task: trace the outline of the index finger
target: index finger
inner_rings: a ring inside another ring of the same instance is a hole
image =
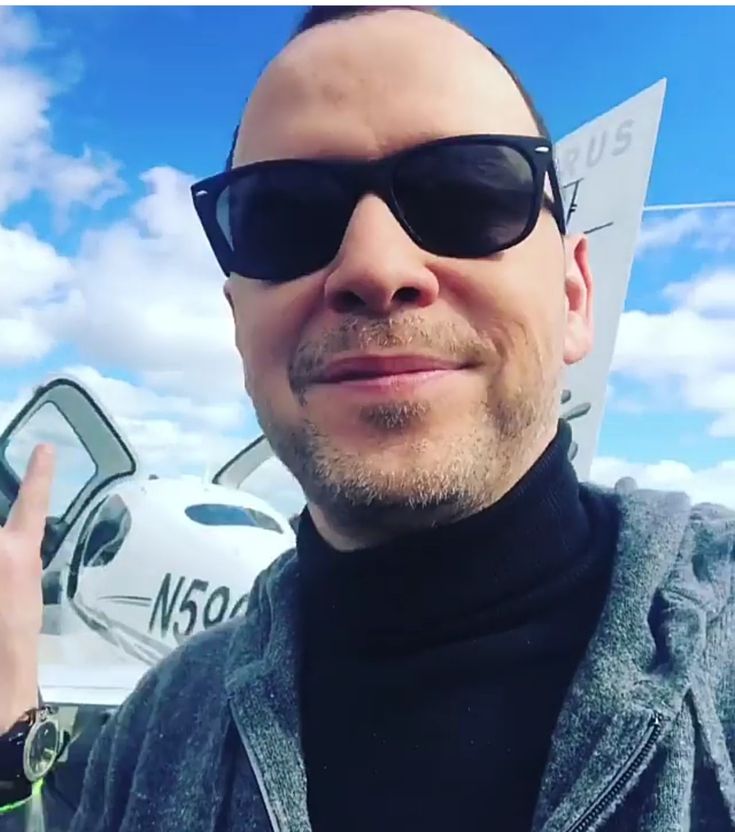
[[[53,448],[48,445],[38,445],[34,450],[31,456],[16,499],[13,504],[5,527],[15,532],[32,534],[40,539],[43,535],[50,499],[50,494],[54,469],[54,457]]]

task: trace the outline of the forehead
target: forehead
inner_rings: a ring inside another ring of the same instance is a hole
[[[538,135],[538,130],[518,88],[501,64],[480,44],[449,23],[420,12],[396,9],[322,25],[299,36],[280,53],[265,71],[245,108],[234,159],[236,165],[265,159],[338,155],[362,157],[380,156],[421,141],[468,133],[501,133]]]

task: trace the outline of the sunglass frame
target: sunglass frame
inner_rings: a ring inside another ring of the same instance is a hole
[[[518,236],[498,250],[477,255],[486,256],[515,246],[529,235],[538,221],[542,205],[550,211],[562,236],[567,232],[560,186],[553,158],[553,144],[543,137],[503,134],[467,134],[428,141],[374,160],[315,159],[280,159],[260,161],[233,168],[194,183],[190,188],[195,209],[214,254],[224,274],[229,277],[235,269],[235,253],[220,225],[217,215],[217,205],[222,192],[240,179],[261,171],[286,166],[303,165],[324,167],[344,178],[348,177],[358,190],[359,194],[374,193],[384,199],[406,232],[419,245],[424,245],[405,217],[392,189],[393,172],[406,158],[430,149],[461,144],[483,144],[509,147],[521,154],[529,163],[533,175],[534,195],[527,224]],[[544,189],[548,173],[552,196],[550,200]]]

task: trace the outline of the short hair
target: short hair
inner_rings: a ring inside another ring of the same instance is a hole
[[[503,57],[465,28],[450,19],[432,7],[414,6],[311,6],[303,15],[287,43],[291,42],[300,35],[321,25],[391,10],[412,10],[427,14],[445,21],[459,29],[485,48],[501,65],[510,76],[521,95],[530,112],[541,137],[551,141],[550,133],[545,122],[528,91]],[[235,129],[229,153],[226,160],[226,170],[232,169],[234,153],[239,133],[239,122]]]

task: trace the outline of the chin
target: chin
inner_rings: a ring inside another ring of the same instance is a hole
[[[389,487],[391,483],[408,482],[415,476],[420,480],[440,474],[450,468],[467,454],[468,449],[463,439],[466,434],[455,424],[447,429],[429,425],[405,427],[390,431],[366,430],[361,425],[339,436],[332,435],[328,444],[322,448],[332,459],[335,469],[342,469],[341,473],[347,480],[356,474],[361,478],[368,477],[375,482],[382,481]]]
[[[332,444],[347,454],[369,454],[387,464],[392,460],[403,465],[415,463],[419,458],[428,460],[442,456],[442,448],[446,449],[447,445],[455,445],[466,431],[462,430],[456,419],[451,423],[442,423],[435,419],[407,417],[405,412],[387,411],[377,412],[373,411],[368,415],[364,414],[357,420],[352,420],[340,430],[330,430],[328,434]]]
[[[307,490],[315,503],[330,507],[335,517],[369,520],[373,523],[406,525],[407,511],[417,522],[428,512],[432,518],[437,510],[448,511],[451,517],[463,513],[477,505],[485,489],[477,477],[488,472],[485,464],[481,472],[477,470],[477,457],[466,448],[463,452],[457,448],[424,440],[419,442],[402,442],[399,446],[364,442],[359,445],[353,443],[337,444],[321,449],[316,466],[309,471]]]

